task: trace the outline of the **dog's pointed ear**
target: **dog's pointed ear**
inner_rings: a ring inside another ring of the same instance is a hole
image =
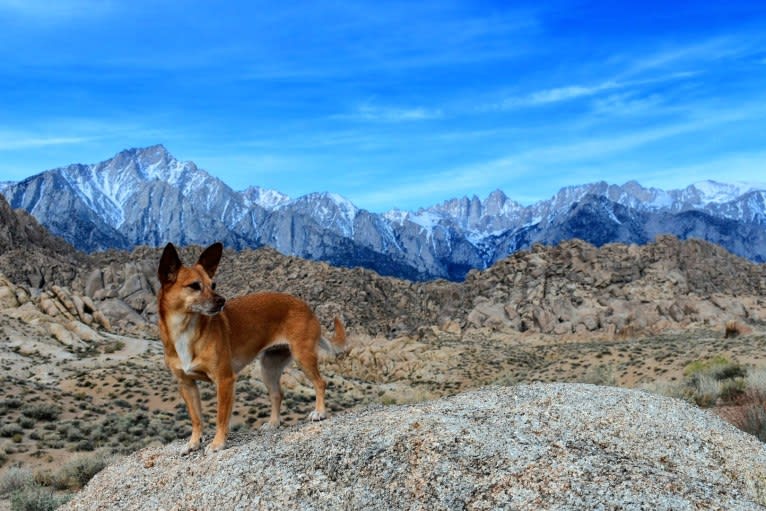
[[[174,246],[172,243],[168,243],[165,247],[160,260],[157,276],[162,286],[169,283],[174,283],[182,266],[182,263]]]
[[[223,244],[218,242],[211,245],[203,251],[198,260],[197,264],[201,265],[211,279],[214,276],[222,256]]]

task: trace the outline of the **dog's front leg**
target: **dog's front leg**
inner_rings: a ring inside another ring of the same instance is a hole
[[[210,445],[205,450],[206,454],[221,450],[224,446],[229,430],[229,424],[233,406],[235,380],[234,375],[227,375],[219,378],[216,382],[217,392],[217,420],[216,433],[214,438]]]
[[[186,404],[192,425],[192,435],[189,441],[182,451],[182,456],[190,452],[199,449],[202,432],[202,417],[200,393],[195,381],[191,380],[183,379],[180,382],[180,392]]]

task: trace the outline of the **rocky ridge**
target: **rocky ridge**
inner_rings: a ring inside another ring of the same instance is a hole
[[[328,328],[333,317],[341,314],[351,331],[394,338],[401,335],[431,336],[446,332],[460,336],[471,330],[516,333],[536,333],[575,336],[594,335],[608,337],[652,334],[695,326],[722,329],[725,322],[766,323],[766,267],[741,259],[714,245],[697,240],[681,241],[671,237],[662,237],[647,245],[608,245],[599,249],[579,240],[564,242],[555,247],[535,246],[532,250],[519,252],[483,272],[471,272],[461,284],[441,280],[419,283],[383,277],[369,270],[337,268],[326,264],[282,255],[271,249],[226,251],[217,278],[221,294],[230,297],[251,292],[274,290],[296,294],[311,305]],[[100,311],[116,331],[155,337],[157,280],[154,274],[161,250],[143,247],[128,253],[112,251],[93,255],[83,267],[72,270],[71,280],[58,291],[88,299],[89,309]],[[182,259],[191,264],[201,252],[199,246],[182,249]],[[30,297],[36,293],[28,274],[20,285]],[[19,269],[6,265],[0,269],[18,275]]]
[[[477,327],[508,328],[523,332],[529,330],[550,334],[602,332],[608,335],[630,335],[642,333],[657,333],[667,329],[682,328],[695,324],[714,326],[723,319],[766,322],[766,267],[733,256],[721,247],[699,240],[680,241],[674,237],[664,236],[645,246],[612,244],[598,248],[579,240],[563,242],[555,247],[534,246],[532,250],[515,254],[483,272],[471,272],[463,285],[469,290],[474,306],[465,317],[466,323]]]
[[[541,384],[489,388],[419,405],[368,408],[335,416],[326,422],[234,436],[227,449],[207,457],[199,453],[180,457],[181,442],[137,452],[101,472],[63,509],[76,510],[117,509],[354,509],[633,509],[678,510],[686,509],[757,510],[766,503],[766,449],[761,443],[710,414],[682,402],[637,391],[573,384]]]
[[[52,284],[64,285],[71,282],[82,267],[88,265],[88,258],[59,237],[54,236],[31,215],[22,209],[13,210],[3,196],[0,194],[0,273],[3,273],[16,283],[24,283],[37,288]]]
[[[80,250],[131,249],[139,245],[160,246],[170,239],[178,245],[206,244],[219,240],[236,249],[270,246],[283,253],[346,267],[362,266],[386,275],[422,281],[440,277],[460,282],[471,269],[484,269],[513,253],[537,243],[552,245],[577,237],[597,246],[612,242],[645,244],[661,234],[672,234],[684,239],[696,237],[720,244],[732,252],[760,263],[766,258],[766,187],[762,184],[727,184],[705,181],[677,190],[646,189],[633,180],[622,185],[599,182],[564,188],[549,199],[524,207],[497,190],[484,199],[464,197],[412,212],[394,210],[380,214],[361,209],[335,193],[311,193],[292,200],[276,191],[252,187],[240,193],[189,161],[178,161],[162,145],[124,150],[102,162],[88,165],[75,164],[46,171],[16,183],[0,183],[0,191],[14,207],[25,209]]]
[[[664,236],[645,246],[610,244],[598,248],[579,240],[565,241],[554,247],[535,245],[531,250],[517,252],[487,270],[470,272],[462,284],[442,280],[420,283],[384,277],[370,270],[340,268],[281,254],[270,248],[237,251],[226,250],[217,277],[220,292],[227,297],[268,290],[292,293],[306,300],[328,327],[334,316],[341,315],[353,333],[392,338],[403,335],[430,338],[446,333],[460,337],[472,331],[614,337],[652,334],[694,326],[720,329],[728,321],[761,324],[766,321],[766,267],[735,256],[713,244]],[[162,249],[139,247],[132,252],[108,251],[86,256],[50,235],[23,211],[12,212],[0,198],[0,215],[4,216],[0,237],[4,250],[0,256],[0,274],[6,274],[3,291],[10,308],[28,307],[50,315],[57,310],[87,327],[156,338],[156,265]],[[200,247],[186,247],[180,251],[185,262],[192,264],[201,251]]]
[[[341,313],[351,329],[371,335],[434,335],[435,331],[460,334],[470,329],[567,335],[602,335],[608,337],[655,333],[697,325],[721,329],[726,321],[766,322],[766,267],[739,258],[714,245],[697,240],[680,241],[672,237],[662,237],[645,246],[613,244],[599,249],[577,239],[552,247],[535,246],[532,250],[519,252],[483,272],[471,272],[463,284],[441,281],[418,283],[382,277],[369,270],[336,268],[327,264],[286,257],[270,249],[226,251],[217,279],[224,297],[266,290],[276,290],[296,294],[311,304],[328,327],[333,316]],[[142,247],[130,254],[110,253],[95,257],[97,268],[72,286],[111,311],[117,311],[117,304],[125,303],[150,325],[156,315],[154,265],[161,251]],[[182,250],[184,261],[193,262],[201,250],[195,247]],[[126,310],[125,321],[141,324],[139,318]]]

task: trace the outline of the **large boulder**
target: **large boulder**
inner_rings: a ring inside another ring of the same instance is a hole
[[[279,429],[275,432],[247,432],[233,435],[226,450],[205,457],[200,451],[182,458],[180,442],[139,451],[101,472],[64,508],[72,510],[121,509],[539,509],[700,509],[757,510],[766,493],[766,449],[760,442],[710,414],[680,401],[633,390],[572,384],[539,384],[510,387],[494,387],[417,405],[368,408],[335,416],[324,422]]]

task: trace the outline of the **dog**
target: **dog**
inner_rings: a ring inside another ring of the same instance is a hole
[[[312,421],[323,420],[326,416],[324,400],[326,385],[318,369],[318,345],[337,354],[342,352],[346,337],[344,326],[338,317],[334,319],[335,332],[332,341],[322,338],[320,322],[306,303],[290,294],[267,292],[246,295],[228,300],[216,293],[213,279],[222,256],[223,247],[220,242],[207,247],[193,266],[184,266],[173,244],[169,242],[165,247],[159,263],[157,276],[161,285],[158,294],[159,331],[163,343],[165,364],[179,382],[181,395],[188,409],[192,425],[192,436],[183,450],[183,455],[199,449],[202,435],[201,399],[196,380],[214,382],[217,393],[216,435],[205,450],[205,454],[223,449],[228,433],[233,404],[236,374],[260,354],[263,381],[268,390],[271,404],[269,427],[279,427],[282,396],[280,376],[293,357],[313,385],[316,393],[315,408],[308,417]]]

